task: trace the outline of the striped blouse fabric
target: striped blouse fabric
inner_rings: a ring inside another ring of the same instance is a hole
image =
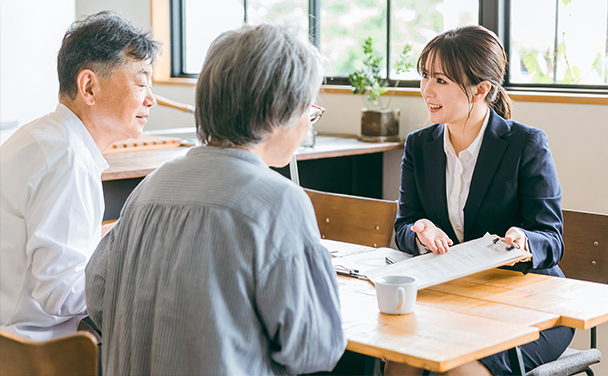
[[[145,179],[130,196],[115,227],[103,238],[86,268],[86,294],[90,317],[103,330],[102,361],[104,375],[245,375],[300,374],[332,369],[340,358],[346,346],[341,324],[338,290],[329,252],[322,246],[312,204],[303,190],[271,169],[257,156],[247,151],[212,147],[197,147],[182,158],[169,162]]]

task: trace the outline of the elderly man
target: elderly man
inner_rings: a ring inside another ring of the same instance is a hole
[[[101,174],[108,166],[101,153],[114,142],[140,136],[155,99],[151,92],[152,64],[160,47],[150,36],[119,15],[109,12],[102,12],[74,23],[65,34],[58,56],[59,103],[55,111],[21,127],[0,149],[1,184],[0,295],[0,328],[34,340],[45,340],[75,333],[79,322],[86,314],[84,269],[102,234],[102,221],[104,209]]]

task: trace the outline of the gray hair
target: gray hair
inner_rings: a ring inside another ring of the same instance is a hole
[[[248,25],[221,34],[211,45],[198,80],[196,91],[196,109],[195,114],[198,137],[204,144],[212,140],[220,142],[223,147],[238,145],[242,146],[263,141],[266,135],[275,127],[291,127],[309,108],[319,91],[323,78],[322,58],[314,46],[281,27],[269,24],[263,24],[255,26]]]
[[[103,11],[75,22],[68,29],[64,37],[57,58],[57,68],[60,87],[59,93],[60,97],[75,98],[78,92],[77,83],[77,77],[83,69],[90,69],[103,78],[108,78],[117,69],[125,64],[128,58],[144,61],[149,59],[153,64],[160,49],[160,44],[151,37],[150,33],[136,26],[129,20],[118,14],[108,11]]]

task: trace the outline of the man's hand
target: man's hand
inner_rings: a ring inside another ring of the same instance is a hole
[[[420,219],[411,227],[412,231],[416,232],[419,241],[427,248],[435,254],[443,254],[448,251],[448,247],[452,245],[453,241],[439,228],[433,224],[434,223],[427,219]]]

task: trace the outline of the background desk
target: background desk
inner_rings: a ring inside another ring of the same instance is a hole
[[[382,198],[383,165],[383,152],[403,148],[403,142],[369,143],[362,142],[353,137],[337,136],[318,136],[314,148],[298,148],[295,154],[298,161],[300,183],[303,187],[336,193],[356,195],[375,198]],[[130,193],[144,177],[169,160],[185,155],[190,148],[184,147],[166,149],[108,154],[104,155],[110,166],[102,175],[106,208],[104,221],[118,218],[122,206]],[[285,176],[289,178],[289,167],[275,169]]]

